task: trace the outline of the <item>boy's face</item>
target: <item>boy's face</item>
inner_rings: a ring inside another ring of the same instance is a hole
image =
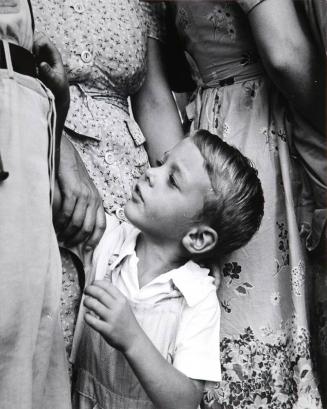
[[[205,197],[211,188],[210,179],[204,167],[204,161],[200,152],[189,136],[175,146],[170,152],[166,154],[162,163],[157,167],[148,169],[135,186],[131,200],[126,204],[125,213],[128,219],[141,230],[161,240],[181,239],[184,235],[194,224],[195,218],[203,208]]]

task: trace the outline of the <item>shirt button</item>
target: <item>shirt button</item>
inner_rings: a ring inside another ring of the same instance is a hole
[[[109,152],[105,154],[105,161],[108,165],[112,165],[115,161],[115,159],[113,153]]]
[[[75,3],[73,7],[75,11],[79,13],[83,13],[85,10],[84,5],[80,3]]]
[[[126,220],[124,210],[123,208],[118,208],[115,212],[118,219],[124,221]]]
[[[92,60],[92,55],[89,50],[84,50],[81,54],[81,58],[84,63],[90,63]]]

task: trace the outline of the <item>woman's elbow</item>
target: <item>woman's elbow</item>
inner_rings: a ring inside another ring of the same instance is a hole
[[[283,41],[279,42],[277,41],[275,46],[270,50],[266,58],[266,61],[269,67],[268,69],[273,75],[280,76],[284,77],[307,67],[312,63],[313,56],[309,48],[304,46],[296,41]]]

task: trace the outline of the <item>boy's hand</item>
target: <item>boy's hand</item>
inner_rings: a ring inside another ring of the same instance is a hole
[[[53,93],[57,102],[59,100],[61,105],[62,104],[69,106],[69,87],[66,74],[60,54],[52,42],[42,33],[36,33],[35,35],[33,47],[34,54],[36,59],[39,71],[39,78]]]
[[[98,318],[88,312],[85,315],[85,322],[96,331],[100,333],[109,344],[125,353],[126,353],[132,344],[134,344],[138,336],[142,331],[134,315],[127,299],[119,290],[106,280],[96,281],[85,289],[86,298],[85,296],[84,304],[92,313],[96,314]]]

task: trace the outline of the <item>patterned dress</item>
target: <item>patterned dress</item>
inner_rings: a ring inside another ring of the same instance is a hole
[[[70,84],[71,104],[64,130],[79,153],[102,198],[106,211],[111,214],[116,214],[119,219],[124,220],[123,206],[130,195],[134,182],[144,171],[148,165],[148,160],[144,145],[144,137],[135,121],[130,116],[127,98],[139,89],[146,75],[147,36],[159,39],[161,34],[158,22],[159,17],[157,10],[148,4],[134,0],[32,0],[37,30],[45,32],[57,46],[63,58]],[[80,289],[77,278],[76,268],[69,254],[62,252],[63,272],[62,322],[68,353],[70,352],[74,326],[80,299]]]
[[[222,309],[220,348],[221,352],[222,382],[210,388],[205,397],[205,408],[226,409],[240,408],[253,409],[322,408],[311,356],[311,347],[307,317],[307,284],[310,278],[304,249],[300,239],[296,216],[306,210],[301,195],[303,178],[295,156],[289,150],[288,141],[292,128],[287,116],[286,105],[264,73],[246,17],[239,6],[232,2],[180,2],[175,4],[175,22],[198,87],[186,109],[193,128],[204,128],[220,136],[229,143],[237,147],[254,162],[262,182],[265,198],[265,214],[261,228],[248,245],[225,259],[220,266],[221,281],[218,293]]]

